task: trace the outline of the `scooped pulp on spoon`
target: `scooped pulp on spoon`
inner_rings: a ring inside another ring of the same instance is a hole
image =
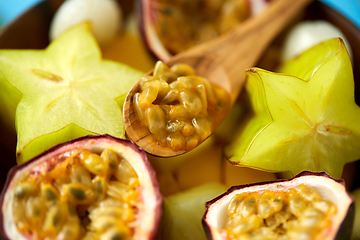
[[[160,61],[156,63],[152,76],[143,76],[140,81],[140,92],[135,93],[133,100],[133,105],[138,118],[142,124],[146,126],[154,139],[160,144],[168,147],[176,151],[183,150],[189,151],[197,146],[212,134],[215,128],[221,121],[229,110],[230,104],[230,97],[226,90],[218,86],[211,83],[205,78],[196,75],[194,70],[190,65],[179,63],[175,64],[169,68],[169,67]]]

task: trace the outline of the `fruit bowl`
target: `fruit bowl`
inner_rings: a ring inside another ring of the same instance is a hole
[[[0,49],[43,49],[47,47],[49,43],[49,30],[51,21],[56,11],[65,0],[45,0],[36,5],[20,16],[0,32]],[[287,32],[293,25],[301,20],[326,20],[342,30],[352,48],[352,59],[355,84],[355,101],[360,106],[360,47],[358,43],[360,42],[360,29],[338,12],[319,1],[315,1],[293,21],[289,25],[272,43],[270,47],[263,53],[263,56],[256,66],[270,71],[275,70],[278,60],[274,55],[278,54]],[[16,165],[16,133],[0,120],[0,129],[1,133],[0,140],[0,186],[3,187],[8,173],[11,168]],[[200,167],[203,172],[205,172],[212,167],[217,169],[219,183],[222,178],[227,178],[226,174],[220,173],[223,165],[212,165],[201,160],[195,163],[187,161],[176,169],[176,180],[189,179],[189,178],[196,179],[195,183],[188,180],[181,190],[188,189],[194,186],[200,182],[209,182],[205,173],[199,175],[197,171]],[[158,162],[149,155],[149,159],[156,171],[161,174],[158,179],[160,186],[165,182],[164,188],[162,189],[164,197],[170,196],[167,202],[170,202],[173,192],[179,191],[171,185],[173,178],[166,178],[170,175],[162,174],[170,170],[166,169],[162,166],[157,166]],[[346,165],[343,178],[350,179],[348,191],[360,187],[360,182],[353,177],[360,171],[360,161]],[[118,0],[121,7],[124,19],[134,13],[137,8],[140,1],[134,0]],[[193,158],[209,159],[215,155],[222,159],[222,145],[208,152],[203,147],[203,150],[195,151]],[[253,174],[253,178],[258,182],[270,179],[264,179]],[[214,145],[214,141],[207,144],[207,147]],[[221,192],[225,186],[220,186],[218,192]],[[236,185],[244,183],[237,182],[231,185]],[[280,177],[270,173],[272,177]],[[190,199],[186,196],[182,200]],[[156,61],[155,57],[152,61]]]
[[[49,29],[51,20],[57,10],[64,0],[47,0],[41,2],[30,9],[0,31],[0,49],[44,49],[49,43]],[[321,19],[326,20],[340,28],[348,40],[352,48],[353,54],[353,67],[355,83],[355,96],[357,104],[360,105],[360,47],[358,43],[360,42],[360,29],[355,26],[352,22],[333,9],[318,1],[315,1],[298,17],[296,21],[303,19]],[[5,127],[3,123],[0,123],[0,130],[2,133],[0,139],[0,185],[3,186],[9,169],[16,164],[15,156],[16,140],[16,133]],[[122,8],[124,18],[128,16],[136,7],[135,1],[118,0]],[[279,46],[284,38],[284,32],[277,37],[271,46]],[[264,57],[258,64],[258,66],[270,69],[275,66],[270,66]],[[263,56],[271,55],[270,49]],[[353,187],[359,186],[359,183],[354,183]],[[290,28],[293,23],[291,23],[288,28]],[[358,162],[354,165],[360,165]],[[360,170],[359,166],[356,168]]]

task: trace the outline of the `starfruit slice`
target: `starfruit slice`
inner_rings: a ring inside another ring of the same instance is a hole
[[[354,82],[351,62],[342,39],[332,39],[315,46],[294,59],[287,61],[280,69],[280,73],[275,73],[257,68],[249,69],[246,73],[247,80],[246,89],[249,94],[254,114],[247,123],[245,127],[225,150],[225,154],[232,163],[270,171],[289,171],[294,175],[304,170],[317,171],[325,171],[336,178],[341,177],[343,167],[346,163],[360,159],[360,107],[355,103],[354,94]]]
[[[205,203],[226,191],[226,187],[224,185],[217,182],[210,182],[172,195],[164,198],[164,205],[161,223],[158,235],[159,235],[160,239],[173,240],[206,240],[206,236],[203,230],[201,220],[205,210]]]
[[[91,33],[89,23],[82,23],[70,29],[56,39],[45,50],[0,50],[0,86],[6,86],[0,89],[0,96],[14,96],[5,102],[4,97],[0,98],[0,109],[4,112],[0,115],[5,118],[9,117],[8,123],[16,118],[15,127],[17,131],[17,159],[18,163],[24,162],[56,144],[88,134],[109,134],[123,139],[125,134],[122,118],[121,102],[130,88],[144,73],[129,67],[123,64],[102,59],[100,49]]]

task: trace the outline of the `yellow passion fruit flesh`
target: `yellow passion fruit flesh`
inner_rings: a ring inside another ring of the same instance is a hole
[[[288,180],[278,180],[231,187],[228,191],[206,203],[206,211],[203,217],[203,226],[207,235],[208,239],[285,239],[346,239],[350,237],[354,216],[354,209],[353,198],[346,191],[343,180],[334,179],[324,172],[317,173],[305,171]]]
[[[141,0],[140,8],[140,20],[143,37],[150,51],[159,59],[164,61],[168,60],[171,56],[203,42],[207,41],[228,31],[251,16],[261,12],[267,5],[268,1],[264,0],[175,0]]]
[[[152,136],[158,143],[168,147],[176,151],[184,150],[188,151],[196,147],[211,135],[214,130],[221,122],[224,118],[230,107],[230,98],[228,93],[222,88],[210,83],[207,79],[195,75],[195,71],[190,65],[179,63],[169,67],[161,61],[156,62],[152,76],[143,76],[140,81],[140,92],[135,93],[133,100],[133,104],[137,115],[142,124],[147,127]]]
[[[109,135],[99,135],[97,136],[85,136],[54,147],[24,164],[16,167],[9,173],[7,183],[4,187],[1,200],[2,214],[2,235],[10,239],[61,239],[65,240],[82,239],[155,239],[161,215],[162,197],[156,180],[155,173],[147,160],[146,153],[130,141],[116,138]]]

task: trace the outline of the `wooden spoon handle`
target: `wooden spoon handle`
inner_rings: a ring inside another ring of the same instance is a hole
[[[268,8],[262,13],[257,16],[251,18],[244,22],[228,33],[206,43],[200,45],[181,53],[174,57],[173,62],[181,59],[185,56],[189,57],[189,55],[196,57],[201,56],[205,56],[216,60],[216,64],[221,65],[224,69],[231,84],[231,92],[234,97],[238,95],[244,82],[244,73],[246,69],[254,66],[270,43],[289,22],[297,16],[297,13],[301,12],[304,8],[314,0],[276,0],[271,2]]]

